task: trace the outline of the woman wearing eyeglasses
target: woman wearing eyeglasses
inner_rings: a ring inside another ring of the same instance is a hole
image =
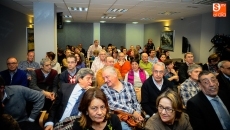
[[[158,112],[148,119],[147,124],[146,122],[145,129],[148,130],[193,130],[189,121],[189,117],[186,113],[182,112],[182,103],[177,93],[169,89],[169,90],[166,91],[159,96],[156,101],[156,105],[158,110]]]

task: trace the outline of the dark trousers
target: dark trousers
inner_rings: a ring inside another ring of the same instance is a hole
[[[18,123],[21,129],[22,130],[42,130],[42,129],[37,123],[33,122],[23,121],[24,122],[20,122]]]

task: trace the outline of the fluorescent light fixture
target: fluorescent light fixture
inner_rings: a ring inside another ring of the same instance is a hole
[[[137,24],[139,22],[132,22],[133,24]]]
[[[70,20],[66,20],[65,22],[72,22]]]
[[[164,12],[158,13],[158,15],[171,15],[176,14],[181,12],[174,12],[166,11]]]
[[[100,21],[100,23],[105,23],[107,21]]]
[[[152,20],[154,18],[142,18],[139,20]]]
[[[71,11],[75,11],[86,12],[88,11],[88,8],[82,7],[69,7],[67,8]]]
[[[115,19],[117,17],[111,16],[103,16],[100,18],[105,19]]]
[[[111,9],[107,10],[108,14],[109,12],[112,13],[123,13],[128,11],[128,9],[122,9],[110,8]]]
[[[63,15],[64,18],[72,18],[72,16],[70,15]]]

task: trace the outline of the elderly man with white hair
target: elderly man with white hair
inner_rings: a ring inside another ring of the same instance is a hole
[[[156,100],[158,96],[169,88],[173,88],[172,84],[165,78],[164,79],[165,66],[163,62],[158,62],[154,64],[153,63],[152,72],[152,76],[149,77],[143,84],[141,88],[141,104],[143,109],[147,114],[151,116],[155,113],[157,112],[156,104]]]
[[[92,69],[96,76],[97,71],[104,67],[105,63],[106,55],[107,54],[105,50],[100,50],[98,58],[95,59],[92,64],[91,69],[91,71]]]
[[[223,61],[222,61],[218,63],[218,67],[220,71],[220,72],[217,76],[217,78],[219,82],[219,89],[228,94],[229,96],[230,97],[229,93],[230,95],[230,61],[225,61],[227,60]]]

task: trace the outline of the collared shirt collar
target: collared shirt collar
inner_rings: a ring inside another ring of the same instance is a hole
[[[158,84],[155,80],[153,76],[152,75],[152,79],[154,83],[159,90],[161,90],[162,86],[163,86],[164,78],[162,78],[162,80],[160,84]]]
[[[9,71],[10,74],[15,74],[17,72],[17,68],[15,71]]]
[[[218,95],[215,97],[211,97],[205,94],[204,94],[207,98],[209,101],[210,101],[215,98],[219,96]]]
[[[230,77],[226,75],[223,73],[224,77],[228,79],[229,81],[230,79]]]
[[[50,71],[49,73],[44,73],[42,69],[41,68],[42,73],[43,73],[45,78],[49,75]]]
[[[8,97],[6,91],[4,89],[4,95],[2,101],[2,102]]]
[[[199,83],[197,82],[196,82],[189,77],[188,79],[194,86]]]
[[[72,76],[74,76],[75,75],[77,70],[75,66],[75,69],[72,71],[74,72],[72,72],[67,69],[68,73]]]

